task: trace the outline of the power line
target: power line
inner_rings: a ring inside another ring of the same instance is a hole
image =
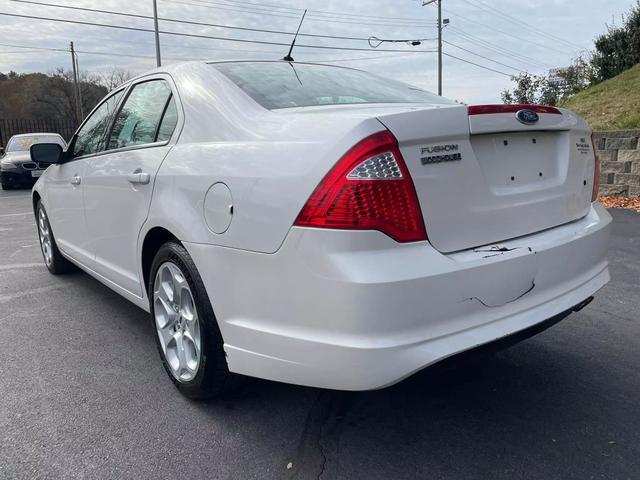
[[[153,16],[139,14],[119,12],[107,10],[89,8],[58,4],[54,4],[29,0],[8,0],[17,3],[30,4],[58,8],[81,11],[121,16],[142,19],[153,20]],[[246,31],[275,34],[294,35],[295,32],[254,28],[217,24],[186,20],[181,20],[162,17],[158,17],[158,20],[166,22],[228,29]],[[300,33],[299,36],[318,38],[323,38],[360,41],[368,41],[368,37],[356,37],[316,34],[308,34]]]
[[[12,48],[30,49],[39,50],[58,51],[65,52],[69,53],[67,52],[71,51],[67,48],[56,48],[46,47],[26,46],[22,45],[10,44],[0,43],[0,46]]]
[[[311,63],[335,63],[357,61],[365,61],[381,59],[392,59],[405,58],[410,55],[404,54],[400,54],[398,55],[394,54],[393,56],[389,55],[384,55],[369,57],[348,58],[338,59],[315,59],[308,61]]]
[[[514,54],[496,45],[486,42],[479,37],[472,37],[463,31],[458,31],[452,28],[450,33],[457,40],[471,43],[475,46],[488,50],[489,52],[501,55],[527,65],[534,64],[542,66],[543,65],[534,60],[529,61],[517,54]]]
[[[416,19],[411,17],[399,17],[385,16],[369,15],[358,13],[351,13],[335,11],[327,11],[308,9],[309,13],[319,15],[321,14],[340,17],[346,17],[367,18],[383,20],[395,20],[411,22],[416,22]],[[298,15],[304,10],[300,8],[289,7],[278,5],[271,3],[258,3],[242,0],[221,0],[227,3],[246,5],[250,5],[294,11]]]
[[[25,49],[18,52],[0,52],[1,53],[25,53],[47,51],[66,53],[70,52],[70,48],[59,48],[21,45],[0,43],[0,47],[5,47]],[[113,56],[150,59],[155,59],[155,56],[150,56],[112,52],[105,52],[81,50],[74,49],[76,53],[95,55]],[[179,58],[173,58],[175,60],[180,60]]]
[[[490,51],[496,52],[526,64],[531,64],[543,68],[549,68],[549,65],[541,62],[533,57],[529,57],[501,46],[487,41],[482,38],[467,32],[463,30],[459,30],[455,27],[450,27],[451,33],[460,37],[465,40],[470,41]]]
[[[0,49],[0,55],[7,54],[14,54],[33,53],[41,53],[41,50],[39,49],[37,50],[30,50],[10,51],[1,51]]]
[[[423,42],[430,41],[434,41],[438,38],[424,38],[402,39],[391,39],[379,38],[375,36],[368,37],[368,43],[370,47],[376,49],[384,43],[403,43],[415,46],[419,45]]]
[[[48,17],[0,12],[0,15],[4,16],[57,22],[89,26],[94,26],[149,33],[155,32],[151,29],[119,25],[106,24],[94,22],[54,18]],[[290,44],[279,42],[269,42],[265,41],[219,37],[204,35],[183,33],[167,31],[160,31],[160,34],[186,37],[219,40],[255,44],[261,44],[281,46],[287,46]],[[502,71],[450,54],[447,51],[442,53],[446,56],[474,66],[506,76],[510,77],[511,75]],[[372,52],[368,49],[319,45],[309,45],[299,44],[298,47],[305,48],[351,51],[363,51]],[[138,58],[152,59],[155,57],[149,56],[126,54],[122,54],[114,52],[100,52],[83,50],[78,53],[111,56],[120,56]],[[412,54],[419,53],[435,53],[431,50],[383,49],[375,52]],[[69,51],[65,49],[61,49],[42,47],[32,47],[7,44],[0,44],[3,46],[8,46],[12,48],[25,48],[41,50],[60,51]],[[370,60],[375,57],[369,57],[367,58],[332,60],[333,62],[340,61],[347,61]],[[492,61],[488,57],[482,57]],[[475,52],[468,51],[474,55]],[[462,48],[456,45],[451,45],[460,48]],[[516,68],[509,66],[509,68]]]
[[[190,45],[183,45],[185,44],[175,45],[170,43],[165,45],[165,48],[177,48],[189,50],[200,50],[212,52],[216,52],[223,51],[241,53],[249,53],[270,54],[281,55],[282,51],[270,50],[258,50],[236,49],[228,49],[217,47],[205,47]],[[0,47],[18,48],[44,50],[54,51],[69,52],[69,48],[58,48],[42,47],[23,45],[0,43]],[[130,42],[119,42],[116,40],[110,40],[110,42],[123,44],[130,46]],[[317,52],[313,51],[306,54],[324,54],[324,52]],[[139,43],[143,43],[147,45],[153,45],[153,42],[136,42]],[[378,53],[378,52],[371,50],[371,53]]]
[[[573,43],[528,23],[520,20],[489,5],[483,2],[478,2],[470,0],[463,0],[464,2],[477,8],[491,13],[497,14],[528,29],[536,32],[554,41],[559,41],[572,48],[584,49],[584,47]]]
[[[129,54],[114,52],[104,52],[81,50],[77,50],[76,48],[75,52],[83,54],[104,56],[125,57],[133,58],[150,59],[154,60],[157,58],[152,55],[145,55]],[[176,58],[166,57],[162,57],[171,60],[185,60],[182,58]]]
[[[391,20],[395,23],[405,23],[412,24],[435,23],[428,20],[422,20],[406,17],[392,17],[368,15],[363,14],[327,11],[308,9],[308,15],[316,17],[321,17],[338,18],[354,20],[370,19],[373,21],[387,23]],[[232,6],[228,3],[232,3],[233,7],[245,9],[253,11],[263,11],[272,12],[273,8],[286,9],[291,10],[291,12],[277,12],[292,15],[297,19],[303,10],[298,8],[277,6],[270,4],[258,4],[258,3],[234,0],[191,0],[200,3],[205,3],[217,5]],[[218,3],[221,1],[225,2],[224,4]]]
[[[308,20],[317,22],[330,23],[350,24],[357,25],[373,26],[392,27],[415,28],[431,28],[435,27],[435,24],[417,24],[382,23],[363,22],[337,19],[329,18],[330,17],[325,18],[312,15]]]
[[[71,51],[67,48],[60,48],[33,46],[24,45],[6,44],[0,43],[0,47],[20,48],[29,50],[11,51],[0,51],[0,54],[29,53],[37,53],[43,51],[53,51],[63,53],[68,53]],[[310,60],[311,63],[332,63],[356,61],[393,58],[394,59],[411,56],[406,53],[398,55],[379,55],[372,57],[365,57],[351,58]],[[105,52],[82,50],[76,50],[74,52],[84,54],[110,56],[138,58],[152,60],[156,57],[152,55],[138,55],[115,52]],[[174,60],[181,60],[177,58],[165,57]],[[248,52],[245,50],[235,50],[241,52]],[[275,52],[273,53],[281,54],[281,52]],[[204,50],[210,50],[206,48]]]
[[[192,3],[170,0],[163,0],[163,3],[169,3],[186,5],[219,10],[223,10],[248,14],[257,14],[274,17],[294,19],[299,18],[297,15],[290,14],[283,12],[279,12],[256,10],[247,10],[237,6],[224,4],[213,3],[212,5],[203,5],[200,3]],[[194,0],[192,1],[196,2],[199,0]],[[217,5],[219,6],[212,6]]]
[[[272,50],[227,49],[216,47],[202,47],[190,45],[181,45],[165,44],[163,48],[175,48],[191,50],[200,50],[212,52],[226,51],[245,54],[252,53],[267,54],[282,55],[282,51]],[[34,52],[43,51],[53,51],[66,53],[70,52],[68,48],[58,48],[0,43],[0,47],[28,49]],[[80,51],[76,50],[76,52],[86,54],[122,56],[130,56],[134,58],[145,58],[153,59],[153,56],[133,55],[115,52],[104,52],[88,51],[84,50]],[[413,54],[412,50],[405,53],[392,57],[394,58],[411,56]],[[171,60],[185,60],[185,58],[171,57],[165,57]],[[383,58],[382,56],[378,55],[374,57],[360,57],[364,59]],[[342,61],[355,60],[357,59],[338,59],[326,61]],[[318,52],[312,51],[305,54],[324,54],[324,52]],[[152,46],[153,42],[137,42]],[[131,45],[128,43],[115,41],[111,40],[111,42]],[[380,52],[371,50],[366,52],[378,53]],[[385,55],[384,58],[388,58],[392,55]],[[312,60],[319,62],[326,60]],[[5,54],[10,52],[1,52]]]
[[[521,72],[521,69],[512,66],[498,61],[486,56],[477,53],[473,51],[448,41],[443,40],[443,42],[454,47],[476,56],[508,68]]]
[[[442,55],[449,57],[480,68],[510,77],[513,76],[505,72],[470,61],[443,51],[442,44],[443,43],[442,36],[443,25],[442,8],[442,0],[422,0],[422,6],[433,5],[437,7],[438,11],[438,34],[439,32],[438,49],[439,58],[438,65],[438,94],[442,96]],[[452,44],[449,42],[445,42],[458,48],[465,49]],[[487,59],[489,57],[482,57]],[[476,54],[470,51],[468,52]]]
[[[443,55],[463,62],[480,68],[500,74],[508,77],[512,77],[513,75],[499,70],[476,63],[448,53],[443,51]]]
[[[153,33],[154,29],[100,23],[75,20],[71,20],[30,15],[0,12],[0,16],[5,16],[30,19],[42,20],[72,24],[101,27],[149,33]],[[160,30],[159,33],[166,35],[226,41],[244,43],[269,45],[284,46],[288,47],[289,43],[234,38],[195,34],[184,33]],[[297,44],[299,48],[321,49],[332,50],[357,51],[372,51],[368,48],[345,47],[322,45]],[[381,52],[432,53],[434,52],[429,50],[384,49],[386,50],[375,50]]]
[[[550,50],[566,55],[568,52],[557,49],[553,47],[518,36],[504,30],[499,29],[494,27],[493,25],[490,27],[483,23],[470,18],[449,9],[448,8],[448,12],[463,20],[472,24],[477,25],[489,30],[493,33],[499,33],[508,36],[517,40],[522,43],[525,42],[542,48],[546,50]]]
[[[231,6],[212,1],[198,0],[191,0],[188,2],[177,0],[162,0],[166,3],[170,3],[187,5],[218,10],[226,10],[248,14],[295,19],[299,19],[299,15],[286,15],[281,12],[275,13],[271,10],[262,10],[257,7],[241,7]],[[435,24],[420,21],[416,21],[412,23],[386,22],[361,21],[341,19],[338,17],[334,17],[312,14],[307,20],[326,23],[328,22],[335,23],[352,24],[374,26],[382,26],[409,27],[424,28]]]

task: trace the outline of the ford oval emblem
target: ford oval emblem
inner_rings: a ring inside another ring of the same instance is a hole
[[[516,112],[516,117],[518,121],[524,124],[529,125],[536,124],[539,120],[539,116],[536,112],[527,109],[523,109]]]

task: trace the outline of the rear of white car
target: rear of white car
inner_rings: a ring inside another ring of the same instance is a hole
[[[305,385],[350,390],[385,387],[441,359],[505,338],[519,338],[535,333],[584,306],[609,279],[606,254],[611,218],[597,202],[597,164],[588,126],[574,113],[553,107],[524,105],[463,106],[411,86],[351,69],[311,64],[262,61],[178,64],[138,77],[113,93],[87,118],[64,155],[55,145],[56,158],[33,189],[44,261],[54,274],[76,264],[150,314],[163,364],[177,387],[190,398],[208,398],[226,391],[234,373]],[[48,160],[47,150],[35,146],[30,155]],[[170,128],[159,142],[165,117]]]
[[[297,122],[322,124],[328,117],[338,123],[341,117],[362,118],[360,138],[329,163],[328,172],[308,190],[293,225],[277,250],[266,255],[191,243],[187,247],[197,264],[207,265],[200,271],[215,303],[230,371],[293,383],[339,389],[356,390],[384,387],[446,357],[558,319],[583,305],[609,278],[606,255],[611,217],[597,202],[597,166],[588,126],[572,112],[544,106],[467,106],[446,104],[398,108],[389,112],[363,107],[313,107],[271,110],[284,121],[293,116]],[[218,273],[216,265],[224,265],[238,282]]]

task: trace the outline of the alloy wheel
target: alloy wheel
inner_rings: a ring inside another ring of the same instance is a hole
[[[49,267],[51,266],[53,259],[52,241],[50,227],[45,213],[43,208],[38,208],[38,226],[39,236],[41,248],[46,265]]]
[[[188,382],[194,379],[198,371],[201,357],[201,336],[199,320],[192,292],[186,279],[180,268],[172,262],[164,262],[158,269],[154,281],[153,296],[155,325],[165,359],[174,377],[181,382]]]

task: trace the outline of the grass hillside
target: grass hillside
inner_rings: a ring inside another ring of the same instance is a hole
[[[640,63],[630,69],[615,77],[594,86],[590,87],[562,102],[561,106],[577,112],[584,117],[594,130],[611,130],[640,128]]]

